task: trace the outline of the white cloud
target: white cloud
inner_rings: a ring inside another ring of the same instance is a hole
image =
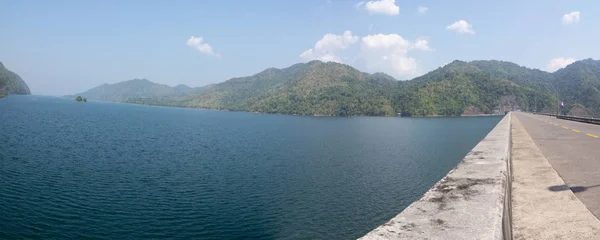
[[[202,35],[198,37],[192,36],[187,40],[187,45],[197,50],[202,53],[210,56],[221,57],[220,54],[213,52],[212,48],[208,43],[204,42]]]
[[[317,42],[314,47],[303,52],[300,56],[304,60],[308,61],[317,59],[325,62],[330,61],[339,62],[343,62],[336,54],[337,51],[343,50],[349,47],[349,46],[358,42],[359,38],[358,36],[353,36],[351,31],[347,30],[341,35],[336,35],[329,33],[324,35],[323,38],[318,41]]]
[[[423,14],[427,12],[428,10],[428,8],[423,6],[419,6],[418,9],[418,13]]]
[[[352,32],[347,30],[342,35],[326,34],[315,44],[313,48],[308,49],[301,53],[300,57],[305,61],[315,60],[339,62],[345,61],[349,61],[354,65],[356,65],[369,71],[384,72],[396,77],[411,77],[417,75],[418,61],[414,58],[407,55],[411,52],[422,51],[435,51],[429,45],[428,39],[423,38],[419,38],[414,41],[410,41],[397,34],[380,34],[368,35],[361,38],[352,34]],[[356,55],[352,55],[341,58],[336,54],[344,52],[355,52],[350,47],[360,41],[360,48]]]
[[[414,43],[413,48],[416,49],[426,51],[433,51],[433,49],[429,47],[428,42],[427,40],[423,39],[419,39]]]
[[[580,12],[578,11],[574,11],[570,13],[564,15],[562,19],[562,23],[565,25],[571,25],[569,24],[579,23],[580,19]]]
[[[565,67],[570,64],[576,61],[574,58],[569,58],[559,57],[557,58],[551,59],[547,65],[547,69],[549,72],[553,72]]]
[[[459,20],[450,25],[446,27],[447,30],[451,30],[456,32],[460,34],[470,34],[474,35],[475,33],[471,24],[464,20]]]
[[[369,70],[387,72],[395,76],[408,76],[415,75],[417,70],[417,59],[407,56],[407,53],[411,50],[417,50],[430,51],[431,49],[428,45],[428,41],[423,39],[418,40],[414,43],[412,43],[401,36],[397,34],[377,34],[375,35],[369,35],[362,38],[361,47],[361,56],[365,62],[366,66]]]
[[[362,38],[363,46],[370,48],[389,48],[395,46],[401,46],[406,49],[410,46],[410,42],[403,39],[400,35],[396,34],[379,34],[375,35],[369,35]]]
[[[395,0],[374,0],[376,1],[361,2],[357,3],[354,7],[360,8],[363,6],[369,13],[374,14],[396,15],[400,14],[399,13],[399,7],[395,4]]]

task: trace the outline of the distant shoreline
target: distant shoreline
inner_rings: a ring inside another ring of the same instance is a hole
[[[499,116],[503,116],[506,114],[470,114],[468,115],[462,115],[458,116],[448,115],[449,116],[441,115],[437,115],[421,116],[417,116],[403,117],[406,118],[434,118],[453,117],[480,117]]]
[[[258,112],[244,111],[238,111],[226,109],[201,108],[197,107],[174,106],[162,105],[158,105],[137,103],[125,102],[111,101],[91,100],[91,102],[117,103],[145,106],[166,107],[175,108],[192,109],[205,110],[227,112],[243,112],[257,114],[279,115],[296,116],[324,117],[389,117],[412,118],[431,118],[454,117],[475,117],[498,116],[502,116],[505,114],[473,114],[456,116],[452,115],[439,115],[417,116],[410,116],[390,115],[389,116],[383,115],[350,115],[346,116],[334,115],[307,115],[297,114],[275,113]],[[58,97],[58,98],[69,99],[65,97],[67,96]],[[54,95],[50,97],[55,97]]]
[[[407,116],[393,115],[389,116],[381,115],[350,115],[346,116],[332,115],[305,115],[297,114],[275,113],[256,112],[244,111],[237,111],[224,109],[201,108],[195,107],[175,106],[146,104],[125,102],[113,101],[92,100],[88,100],[88,102],[110,103],[125,104],[144,106],[162,107],[175,108],[187,109],[206,110],[210,111],[231,112],[241,112],[257,114],[279,115],[296,116],[323,117],[388,117],[411,118],[433,118],[456,117],[477,117],[498,116],[502,116],[505,114],[473,114],[457,116],[449,115],[439,115],[417,116]],[[33,96],[50,97],[68,100],[70,100],[68,97],[64,96],[34,95],[30,95]]]
[[[257,114],[277,115],[298,116],[323,117],[389,117],[412,118],[431,118],[454,117],[475,117],[498,116],[502,116],[505,114],[473,114],[457,116],[447,115],[449,116],[441,115],[432,115],[421,117],[423,116],[411,116],[389,115],[390,116],[382,115],[350,115],[346,116],[334,115],[307,115],[297,114],[275,113],[258,112],[244,111],[238,111],[226,109],[219,109],[205,108],[193,107],[177,106],[157,105],[136,103],[124,102],[104,101],[92,100],[95,102],[118,103],[145,106],[168,107],[174,108],[193,109],[214,111],[227,112],[241,112]]]

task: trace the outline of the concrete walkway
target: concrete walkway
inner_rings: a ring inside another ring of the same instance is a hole
[[[600,239],[600,222],[573,193],[553,168],[534,142],[519,119],[524,118],[523,114],[514,114],[518,117],[512,117],[512,171],[513,175],[512,192],[512,201],[513,235],[514,239]]]
[[[596,125],[565,120],[547,116],[522,113],[515,113],[525,128],[527,132],[541,152],[560,176],[573,191],[576,195],[597,218],[600,218],[600,137],[600,125]]]

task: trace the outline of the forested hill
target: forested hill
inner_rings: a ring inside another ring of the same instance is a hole
[[[64,97],[73,98],[76,96],[81,96],[91,100],[107,101],[124,102],[132,98],[158,98],[184,96],[188,94],[194,90],[186,85],[179,85],[172,87],[162,84],[157,84],[145,79],[134,79],[113,84],[104,84],[84,92]]]
[[[554,73],[554,85],[557,86],[558,94],[565,103],[566,107],[563,112],[571,115],[600,117],[600,61],[589,59],[579,61],[575,62],[563,69],[561,69]]]
[[[457,60],[442,67],[407,82],[396,97],[395,102],[402,115],[410,116],[451,115],[502,113],[508,110],[515,110],[519,109],[549,112],[556,108],[557,101],[552,92],[552,75],[546,72],[525,68],[509,62],[493,61],[481,61],[465,62]]]
[[[123,97],[111,101],[118,101],[145,104],[174,106],[269,113],[336,116],[365,115],[395,115],[399,113],[405,116],[459,115],[504,113],[504,111],[521,109],[526,111],[555,112],[558,105],[557,93],[566,104],[560,111],[580,116],[600,114],[600,61],[586,59],[572,64],[554,73],[550,73],[520,66],[514,63],[494,60],[465,62],[458,60],[409,81],[399,81],[388,75],[381,73],[372,74],[361,72],[347,65],[331,62],[312,61],[307,63],[299,63],[283,69],[270,68],[249,77],[234,78],[224,82],[204,87],[179,91],[175,94],[161,94]]]
[[[193,107],[271,113],[311,115],[341,116],[354,115],[395,115],[391,100],[394,95],[399,83],[393,78],[384,74],[369,74],[361,72],[347,65],[332,62],[310,61],[312,62],[298,64],[282,69],[271,68],[252,76],[232,79],[225,82],[207,87],[204,92],[183,105]]]
[[[0,98],[5,96],[9,94],[16,94],[29,95],[30,93],[29,87],[27,85],[21,78],[19,75],[11,71],[4,67],[4,66],[0,61]]]

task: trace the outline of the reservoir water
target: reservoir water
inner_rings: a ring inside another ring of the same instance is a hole
[[[81,103],[59,98],[35,96],[8,96],[0,101],[0,239],[332,239],[355,239],[384,223],[417,199],[459,162],[499,121],[500,117],[426,118],[373,117],[316,117],[256,114],[95,102]]]

